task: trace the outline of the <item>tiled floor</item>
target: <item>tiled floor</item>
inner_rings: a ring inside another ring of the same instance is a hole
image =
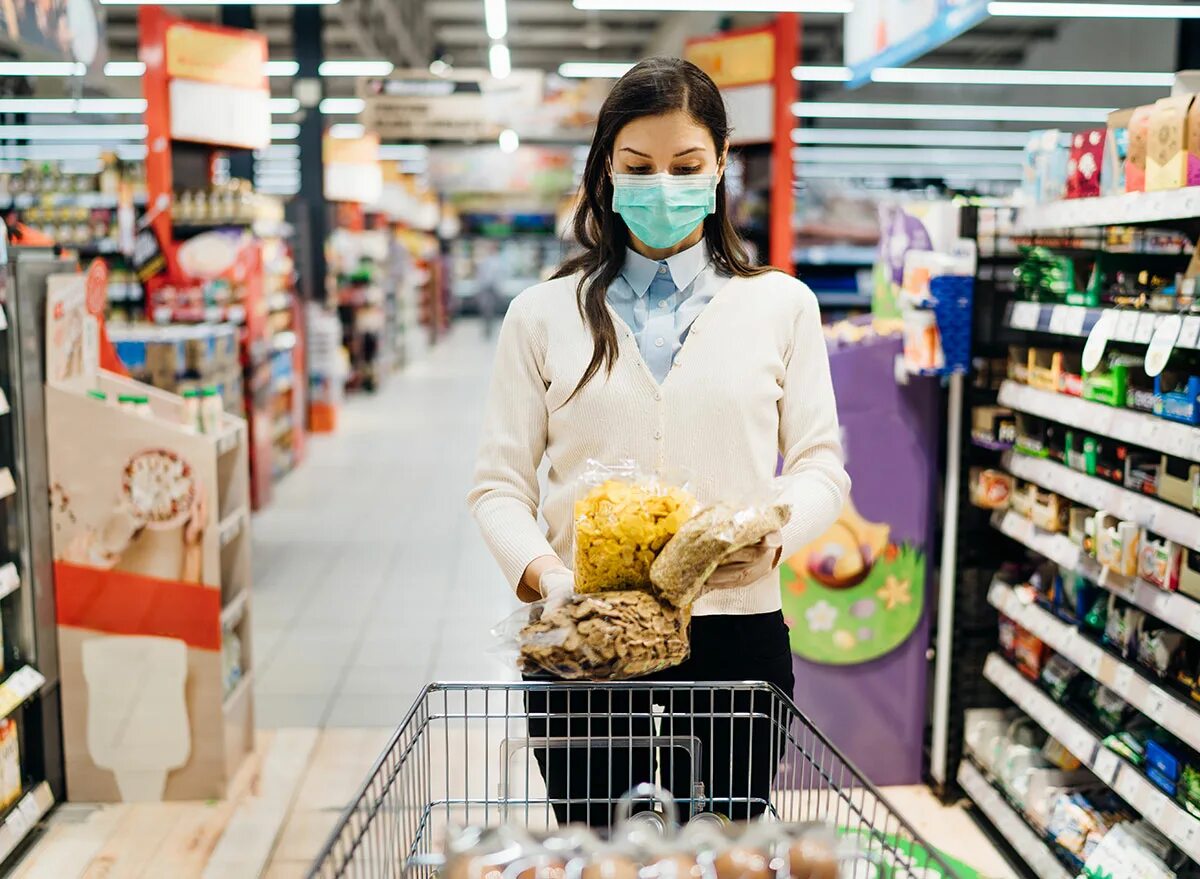
[[[497,679],[511,674],[490,652],[490,627],[516,606],[465,509],[492,348],[478,344],[477,328],[466,325],[418,366],[390,380],[376,397],[351,400],[335,436],[314,438],[308,461],[282,483],[270,508],[255,518],[254,640],[258,721],[262,727],[313,726],[350,727],[398,725],[419,688],[431,680]]]
[[[17,870],[19,879],[92,879],[96,877],[287,879],[304,876],[332,827],[422,686],[432,680],[491,680],[513,678],[511,666],[494,654],[489,628],[517,606],[464,509],[492,351],[467,324],[416,367],[391,379],[377,396],[351,399],[335,435],[313,439],[309,459],[280,485],[272,506],[254,519],[253,651],[259,743],[226,802],[101,806],[69,805],[56,812],[42,841]],[[963,811],[941,806],[923,787],[894,790],[895,804],[933,843],[992,877],[1012,876]]]

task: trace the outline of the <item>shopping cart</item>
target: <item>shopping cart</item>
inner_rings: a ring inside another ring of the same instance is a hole
[[[438,873],[441,845],[448,827],[510,823],[538,831],[558,827],[557,813],[580,805],[577,798],[586,798],[589,814],[611,814],[624,793],[640,784],[628,754],[672,754],[655,762],[660,776],[678,771],[686,780],[662,777],[662,786],[671,791],[682,822],[701,812],[756,815],[791,823],[817,821],[835,826],[865,861],[842,874],[860,879],[928,879],[957,876],[777,687],[763,683],[697,684],[525,682],[430,684],[418,698],[332,834],[309,875],[311,879],[337,879],[341,877],[431,879]],[[630,766],[628,782],[592,786],[593,773],[567,786],[570,797],[548,795],[538,763],[554,753],[583,753],[583,762],[567,760],[559,766]],[[730,771],[729,741],[742,748],[769,740],[768,755],[750,756],[750,765],[767,766],[765,783],[724,783],[720,774]],[[704,744],[727,732],[725,755],[704,752]],[[745,736],[752,724],[769,728],[770,736]],[[561,716],[569,699],[570,721]],[[723,789],[718,802],[709,787]]]

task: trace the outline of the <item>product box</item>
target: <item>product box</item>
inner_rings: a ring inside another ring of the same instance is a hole
[[[1076,133],[1072,138],[1067,171],[1067,191],[1066,195],[1068,199],[1095,197],[1101,194],[1101,170],[1107,133],[1107,128],[1097,128]]]
[[[1139,553],[1138,574],[1141,578],[1167,591],[1175,591],[1179,587],[1182,553],[1181,545],[1143,529]]]
[[[1098,562],[1116,573],[1128,576],[1136,576],[1138,572],[1140,530],[1135,523],[1121,520],[1109,513],[1099,510],[1093,519],[1092,533],[1095,541],[1095,554]]]
[[[1041,203],[1061,200],[1066,194],[1071,137],[1069,133],[1054,129],[1032,132],[1024,154],[1024,190],[1031,201]]]
[[[1150,131],[1150,121],[1154,105],[1146,105],[1134,109],[1131,114],[1128,131],[1128,151],[1125,164],[1125,192],[1145,192],[1146,164]]]
[[[6,808],[20,797],[22,790],[18,731],[15,721],[11,718],[0,719],[0,808]]]
[[[1200,601],[1200,551],[1185,549],[1182,556],[1178,591]]]
[[[1107,120],[1107,132],[1104,144],[1104,155],[1101,167],[1100,182],[1101,195],[1117,195],[1125,192],[1125,170],[1129,149],[1130,138],[1129,127],[1135,109],[1125,109],[1111,112]]]
[[[1154,414],[1167,419],[1191,425],[1200,425],[1200,375],[1193,375],[1177,370],[1165,370],[1154,378]]]
[[[1146,162],[1145,191],[1157,191],[1176,189],[1200,184],[1200,106],[1191,95],[1159,99],[1155,105],[1149,121],[1149,132]]]

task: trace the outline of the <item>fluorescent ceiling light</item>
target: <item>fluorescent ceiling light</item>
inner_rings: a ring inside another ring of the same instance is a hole
[[[103,70],[105,77],[139,77],[145,74],[145,66],[144,62],[138,61],[110,61],[105,64]]]
[[[988,4],[988,11],[992,16],[1015,17],[1167,19],[1200,19],[1200,6],[1193,4],[1123,3],[1078,2],[1005,2],[994,0]]]
[[[365,100],[360,98],[325,98],[320,102],[319,109],[322,114],[329,115],[357,115],[365,109]]]
[[[379,150],[379,157],[383,160],[414,161],[426,159],[429,153],[429,148],[422,144],[387,144],[381,146]]]
[[[0,61],[0,75],[39,77],[37,76],[58,77],[83,76],[86,72],[86,66],[77,62],[52,62]]]
[[[498,135],[498,144],[500,149],[503,153],[510,154],[515,153],[520,145],[519,137],[515,131],[510,128],[506,128]]]
[[[797,102],[792,105],[792,114],[802,118],[855,119],[958,120],[996,122],[1037,122],[1080,123],[1105,122],[1110,108],[1076,107],[984,105],[906,104],[839,102]]]
[[[489,64],[491,76],[497,79],[505,79],[511,72],[511,59],[508,47],[502,43],[494,43],[489,50]]]
[[[65,98],[0,98],[0,112],[24,113],[71,114],[141,114],[145,109],[146,103],[144,99],[92,98],[79,99]]]
[[[278,115],[289,115],[298,112],[300,108],[300,103],[298,99],[294,98],[270,98],[269,103],[270,113]]]
[[[854,5],[852,0],[573,0],[575,8],[583,10],[626,11],[740,12],[797,12],[809,14],[846,14],[852,11]]]
[[[909,164],[986,165],[999,166],[1005,164],[1022,165],[1024,150],[980,149],[926,149],[882,148],[798,147],[792,150],[793,161],[809,163],[854,163]]]
[[[502,40],[507,36],[508,26],[506,0],[484,0],[484,12],[486,32],[490,40]]]
[[[792,131],[792,142],[799,144],[868,144],[902,146],[963,147],[1024,147],[1030,138],[1027,132],[916,130],[856,129],[799,128]]]
[[[872,81],[887,83],[1023,86],[1144,87],[1169,88],[1174,84],[1175,74],[1170,72],[1059,71],[1053,70],[982,69],[901,67],[903,68],[879,68],[872,72]]]
[[[140,140],[145,138],[148,128],[144,125],[97,125],[0,125],[0,140],[19,140],[78,141],[119,141]]]
[[[836,66],[798,65],[792,68],[792,76],[796,81],[807,82],[842,82],[849,81],[851,77],[850,69],[846,67]]]
[[[339,139],[355,139],[363,137],[366,131],[365,126],[358,123],[337,123],[329,127],[329,134],[332,138]]]
[[[265,63],[265,74],[269,77],[291,77],[296,75],[299,70],[299,66],[297,62],[293,60],[270,60]]]
[[[981,181],[1000,181],[1019,180],[1023,178],[1023,169],[1008,166],[994,167],[958,167],[938,165],[921,165],[915,164],[898,166],[814,164],[799,164],[794,166],[794,173],[797,179],[882,179],[901,177],[949,179]]]
[[[295,158],[299,158],[300,154],[300,147],[296,144],[273,144],[262,150],[257,150],[253,153],[256,159]]]
[[[277,123],[270,126],[270,136],[273,141],[280,140],[293,140],[299,136],[300,130],[299,124],[295,123]]]
[[[604,62],[577,61],[562,63],[558,69],[559,75],[568,78],[618,78],[634,66],[635,62]]]
[[[318,68],[318,74],[323,77],[356,77],[379,76],[386,77],[392,73],[394,66],[391,62],[384,60],[336,60],[322,62]]]

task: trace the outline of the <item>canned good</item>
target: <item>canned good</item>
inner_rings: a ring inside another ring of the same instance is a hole
[[[732,823],[725,815],[715,812],[702,812],[693,816],[688,823],[688,827],[697,826],[710,826],[722,830],[732,825]]]
[[[652,833],[657,836],[662,837],[667,834],[667,822],[662,813],[650,810],[633,813],[624,823],[627,830],[640,832],[644,831]]]

